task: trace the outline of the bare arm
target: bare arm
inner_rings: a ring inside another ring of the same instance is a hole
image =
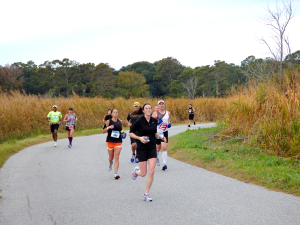
[[[109,129],[113,129],[114,127],[114,125],[109,126],[109,120],[107,120],[106,123],[106,127],[107,128],[103,129],[103,134],[108,132]]]
[[[69,121],[66,119],[68,118],[68,114],[66,114],[63,121],[65,122]]]

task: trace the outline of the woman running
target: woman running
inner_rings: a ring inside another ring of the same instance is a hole
[[[106,114],[103,118],[104,125],[103,125],[102,129],[105,129],[106,127],[106,126],[105,122],[111,118],[112,117],[111,114],[111,109],[108,109],[107,113]]]
[[[195,110],[192,106],[192,104],[189,104],[189,109],[187,110],[189,113],[189,123],[188,127],[190,127],[191,120],[192,122],[193,120],[195,126],[196,124],[194,120],[194,114]]]
[[[147,103],[142,106],[144,115],[138,119],[131,127],[130,131],[129,136],[137,140],[137,152],[139,156],[139,167],[135,167],[135,168],[132,174],[132,179],[135,180],[138,176],[145,177],[147,173],[147,161],[149,165],[148,171],[149,170],[147,179],[146,184],[146,188],[145,193],[143,197],[145,201],[152,201],[149,195],[149,191],[153,182],[154,178],[154,172],[155,170],[157,153],[156,148],[156,139],[158,138],[164,141],[166,140],[165,137],[161,136],[157,133],[157,120],[151,116],[152,110],[151,104]],[[139,136],[136,135],[136,131],[138,131]]]
[[[66,125],[66,130],[68,134],[69,143],[68,147],[70,148],[72,147],[73,135],[73,134],[75,130],[75,121],[76,123],[78,119],[76,115],[73,111],[73,108],[71,107],[70,106],[68,114],[66,114],[63,121],[66,122],[67,122]]]
[[[123,125],[121,120],[118,119],[118,112],[117,108],[112,110],[111,118],[110,118],[105,122],[106,128],[103,129],[103,133],[108,133],[107,136],[106,142],[108,151],[109,159],[109,165],[108,169],[109,173],[112,170],[113,160],[115,161],[114,170],[115,172],[114,179],[118,179],[121,177],[118,175],[119,161],[119,157],[122,147],[122,139],[126,137],[126,133],[124,133],[122,129]]]

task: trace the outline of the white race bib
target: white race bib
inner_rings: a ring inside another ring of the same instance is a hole
[[[58,115],[53,115],[53,119],[58,119]]]
[[[114,138],[119,138],[120,137],[120,133],[121,132],[117,131],[112,130],[111,137]]]

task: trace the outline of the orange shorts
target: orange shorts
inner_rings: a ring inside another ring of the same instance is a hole
[[[106,142],[107,148],[109,150],[113,150],[114,147],[122,147],[122,143],[118,143]]]

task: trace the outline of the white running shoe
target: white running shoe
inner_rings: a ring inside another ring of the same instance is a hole
[[[135,167],[133,172],[132,175],[132,179],[135,180],[136,179],[138,175],[137,176],[136,171],[140,170],[139,169],[138,165],[137,167]]]
[[[144,194],[144,197],[143,197],[145,201],[152,201],[152,198],[148,195],[150,194]]]
[[[160,161],[158,157],[157,159],[157,163],[156,161],[157,166],[160,166]]]
[[[112,169],[113,161],[109,164],[108,169],[109,173]]]

